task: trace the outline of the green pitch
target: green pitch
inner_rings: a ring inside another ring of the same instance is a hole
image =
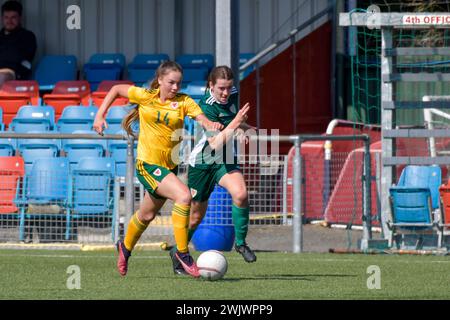
[[[450,256],[353,255],[321,254],[302,254],[259,252],[256,264],[246,264],[236,252],[225,253],[229,264],[228,271],[224,279],[214,282],[177,276],[172,273],[168,252],[154,251],[136,251],[131,258],[128,275],[122,279],[116,271],[116,253],[111,251],[94,252],[34,250],[0,250],[0,299],[162,299],[166,300],[203,299],[262,299],[266,300],[303,299],[450,299],[449,281]],[[369,266],[379,266],[379,283],[374,277],[376,273]],[[368,284],[373,287],[379,285],[382,289],[368,289]],[[79,272],[78,281],[74,277]],[[68,289],[77,286],[81,289]]]

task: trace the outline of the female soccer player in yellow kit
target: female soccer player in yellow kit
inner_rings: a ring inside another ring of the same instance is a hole
[[[127,85],[116,85],[108,93],[98,111],[93,127],[100,135],[107,126],[105,118],[108,109],[118,95],[128,98],[130,103],[138,105],[123,119],[123,126],[128,134],[133,134],[131,127],[133,122],[139,120],[140,129],[139,133],[136,166],[136,175],[146,190],[143,203],[130,220],[124,240],[116,242],[119,255],[117,265],[119,272],[122,276],[126,275],[128,268],[128,260],[135,245],[142,234],[164,204],[167,199],[173,200],[172,219],[177,250],[175,256],[188,274],[194,277],[199,277],[198,267],[188,251],[188,231],[191,196],[189,188],[177,178],[177,160],[172,158],[172,150],[180,142],[172,137],[175,130],[183,128],[185,115],[197,120],[204,128],[211,130],[223,129],[222,125],[208,120],[198,105],[187,95],[178,93],[182,79],[182,69],[176,62],[166,61],[161,64],[157,70],[150,89]]]

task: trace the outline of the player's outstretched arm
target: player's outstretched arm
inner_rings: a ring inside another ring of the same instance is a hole
[[[239,110],[235,117],[226,128],[215,136],[208,139],[209,144],[212,149],[215,150],[220,148],[224,145],[233,137],[235,130],[239,128],[242,123],[245,123],[248,117],[248,113],[250,109],[250,104],[246,103],[243,108]]]
[[[93,126],[93,130],[101,135],[103,134],[103,130],[107,128],[107,124],[105,118],[107,111],[118,95],[123,97],[128,98],[128,90],[130,87],[130,85],[114,85],[110,90],[105,97],[98,111],[94,120]]]
[[[210,121],[203,113],[199,115],[194,119],[206,130],[214,131],[218,130],[222,130],[224,127],[221,123],[217,122],[214,122]]]

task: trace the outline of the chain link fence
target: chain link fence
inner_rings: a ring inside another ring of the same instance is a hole
[[[274,154],[257,154],[249,148],[240,154],[238,160],[246,182],[250,208],[250,216],[248,242],[258,250],[292,251],[296,247],[306,251],[324,251],[335,246],[353,247],[358,244],[348,242],[349,234],[337,229],[331,229],[330,225],[339,224],[356,233],[354,237],[358,239],[363,236],[362,231],[365,193],[364,188],[364,148],[360,141],[351,152],[335,152],[330,159],[325,159],[324,137],[311,148],[311,142],[302,142],[301,147],[301,184],[297,195],[295,187],[295,147],[286,155],[279,155],[275,148]],[[115,169],[117,163],[107,155],[102,158],[92,158],[79,159],[79,164],[71,165],[66,157],[35,159],[31,170],[25,170],[25,163],[20,156],[0,157],[0,242],[102,244],[111,244],[124,235],[129,217],[133,212],[133,206],[137,210],[145,194],[143,187],[134,176],[130,184],[126,177],[118,175]],[[207,213],[202,223],[205,227],[212,227],[233,232],[231,213],[232,199],[225,189],[216,188],[211,196]],[[172,212],[173,201],[168,200],[142,236],[140,244],[164,242],[173,243]],[[373,160],[380,150],[374,148],[371,152],[371,194],[377,195],[377,162]],[[379,208],[376,195],[371,199],[370,214],[373,225],[377,226]],[[183,162],[179,167],[179,178],[187,184],[188,166]],[[301,204],[301,220],[295,221],[296,201]],[[360,227],[357,231],[350,229],[354,226]],[[274,141],[280,137],[270,137]],[[85,135],[78,138],[89,138]]]

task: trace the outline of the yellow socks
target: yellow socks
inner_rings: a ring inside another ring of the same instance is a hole
[[[124,241],[124,244],[127,250],[132,251],[134,248],[137,242],[141,236],[148,226],[149,223],[144,223],[140,221],[138,217],[136,212],[132,217],[130,220]]]
[[[177,246],[178,251],[182,253],[188,252],[188,230],[189,222],[190,206],[182,205],[178,204],[174,204],[172,211],[172,218],[174,230],[174,235]]]

